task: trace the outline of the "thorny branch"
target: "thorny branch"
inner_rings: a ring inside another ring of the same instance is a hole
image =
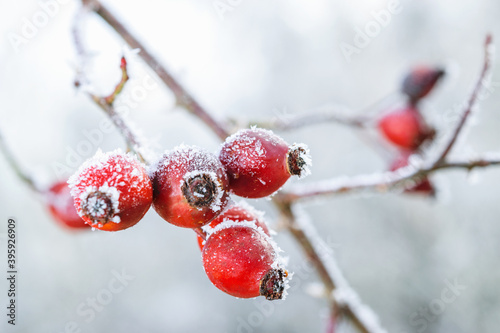
[[[385,330],[376,325],[356,311],[362,304],[347,300],[340,302],[333,296],[338,287],[338,278],[328,269],[327,264],[319,254],[318,250],[307,233],[297,222],[297,217],[294,209],[296,200],[322,195],[346,192],[364,189],[373,189],[386,190],[394,186],[403,185],[407,181],[413,181],[438,170],[450,168],[464,168],[469,169],[486,166],[500,164],[500,158],[481,158],[470,161],[458,160],[446,161],[446,156],[454,144],[463,124],[457,127],[455,138],[448,145],[442,155],[444,157],[429,167],[415,168],[410,167],[401,169],[396,172],[354,177],[310,184],[295,188],[295,190],[280,193],[274,197],[273,201],[280,212],[288,229],[308,258],[314,265],[326,289],[332,313],[331,323],[336,323],[338,318],[347,318],[363,333],[385,332]],[[99,0],[81,0],[87,5],[119,34],[131,48],[139,48],[141,57],[175,95],[178,104],[182,106],[199,118],[223,140],[230,134],[225,123],[220,122],[211,116],[170,74],[159,62]],[[466,112],[460,123],[464,123],[476,101],[479,89],[475,89]],[[365,123],[357,119],[346,121],[347,124],[360,127]],[[481,75],[482,80],[489,66],[489,55],[486,55],[485,69]],[[287,128],[295,126],[293,124],[281,125],[275,123],[270,126]],[[334,114],[317,115],[317,119],[323,119],[327,117],[335,118]],[[488,37],[487,46],[491,43],[491,37]]]

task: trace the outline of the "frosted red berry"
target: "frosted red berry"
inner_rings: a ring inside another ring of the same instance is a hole
[[[68,181],[78,214],[91,226],[100,230],[111,231],[123,230],[132,226],[139,222],[151,206],[152,200],[152,189],[151,182],[142,164],[132,154],[124,154],[118,150],[113,152],[104,154],[100,151],[92,158],[84,163],[80,168]]]
[[[60,181],[52,185],[44,194],[44,198],[47,206],[53,218],[63,226],[72,229],[79,229],[81,230],[90,228],[90,226],[78,215],[74,205],[74,200],[70,193],[70,189],[66,181]]]
[[[260,227],[267,236],[271,236],[269,230],[263,218],[263,213],[257,211],[247,204],[243,203],[233,204],[229,207],[221,214],[206,226],[213,230],[217,226],[222,223],[226,221],[239,222],[247,222],[254,223],[256,227]],[[201,236],[197,234],[197,239],[200,250],[202,250],[205,242]]]
[[[436,68],[425,66],[418,66],[413,69],[407,74],[403,80],[402,85],[402,92],[408,96],[411,103],[415,103],[422,98],[429,94],[439,80],[444,76],[445,72],[442,68]]]
[[[291,175],[304,176],[309,173],[310,160],[307,148],[303,145],[294,145],[290,146],[280,137],[270,131],[256,128],[241,130],[226,139],[221,148],[219,156],[220,160],[227,170],[231,191],[236,195],[248,198],[259,198],[267,196],[281,188]]]
[[[228,179],[223,166],[215,155],[199,148],[188,146],[180,146],[165,153],[157,164],[152,170],[153,192],[154,192],[153,207],[160,216],[168,222],[180,227],[193,228],[200,227],[210,222],[223,211],[228,201]]]
[[[206,242],[202,252],[203,265],[206,273],[211,282],[219,289],[233,296],[243,298],[252,298],[260,295],[265,297],[269,300],[281,299],[284,295],[286,284],[287,272],[277,264],[278,256],[269,239],[264,233],[258,230],[251,224],[247,226],[244,222],[236,223],[225,222],[218,227],[224,227],[210,235]]]
[[[428,126],[417,109],[412,107],[408,107],[393,111],[385,115],[379,120],[378,125],[379,130],[388,141],[400,148],[411,150],[417,149],[422,143],[428,139],[432,139],[434,135],[434,130]]]
[[[414,194],[421,194],[427,196],[434,197],[436,192],[434,187],[428,177],[424,177],[418,180],[417,180],[415,184],[405,189],[405,193]],[[408,166],[412,153],[407,151],[401,153],[401,155],[392,163],[390,167],[390,171],[395,171],[401,168]]]

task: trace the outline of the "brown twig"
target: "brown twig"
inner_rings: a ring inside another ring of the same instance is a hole
[[[122,77],[120,81],[116,86],[113,92],[108,96],[104,98],[104,100],[107,104],[111,106],[124,87],[129,78],[127,68],[127,62],[124,56],[122,56],[120,64],[120,68],[122,71]]]
[[[193,229],[199,237],[200,236],[205,242],[207,238],[208,237],[206,232],[200,227],[196,227],[198,228],[193,228]]]

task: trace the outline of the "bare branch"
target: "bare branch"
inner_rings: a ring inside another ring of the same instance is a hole
[[[464,169],[468,170],[496,165],[500,165],[500,154],[494,153],[489,153],[477,158],[471,159],[461,159],[445,161],[440,162],[429,167],[418,167],[410,166],[402,168],[392,172],[387,172],[349,177],[340,177],[328,180],[324,180],[307,184],[297,185],[288,190],[277,194],[280,201],[287,202],[291,202],[308,199],[316,197],[365,191],[386,192],[399,187],[409,187],[416,181],[439,170],[450,169]]]
[[[319,276],[325,287],[328,300],[330,305],[330,310],[333,317],[329,319],[332,323],[338,323],[338,319],[342,317],[351,321],[361,333],[381,333],[386,331],[379,324],[375,314],[366,306],[361,303],[356,293],[352,290],[343,276],[336,262],[331,254],[325,254],[327,247],[318,235],[313,225],[303,211],[298,207],[282,201],[275,197],[274,202],[279,208],[287,228],[297,242],[302,248],[306,256],[314,265]],[[341,303],[335,296],[335,292],[339,292],[345,294],[349,294],[350,297],[343,297]],[[369,318],[365,318],[367,314]]]
[[[464,111],[461,118],[454,131],[449,141],[437,159],[435,164],[439,164],[444,161],[452,149],[457,140],[458,137],[461,132],[475,105],[481,92],[485,85],[485,79],[488,72],[491,66],[492,50],[492,35],[487,35],[484,46],[484,61],[482,70],[480,74],[477,82],[469,98],[466,109]]]
[[[120,22],[116,16],[112,13],[98,0],[87,0],[83,3],[91,6],[89,7],[118,33],[132,49],[140,49],[139,55],[144,61],[156,74],[160,79],[175,95],[177,104],[183,107],[195,115],[214,131],[219,138],[224,139],[229,135],[226,125],[218,121],[199,104],[187,91],[167,70],[138,39]]]
[[[0,149],[11,167],[15,172],[19,179],[20,179],[29,187],[36,192],[41,192],[41,189],[37,186],[32,177],[25,172],[19,164],[15,158],[13,154],[7,145],[1,133],[0,134]]]
[[[321,124],[327,122],[333,122],[356,128],[365,128],[371,119],[369,117],[357,116],[349,116],[344,113],[347,113],[339,108],[327,107],[329,108],[320,108],[302,113],[304,114],[294,116],[290,115],[278,116],[266,121],[251,121],[250,124],[269,129],[274,129],[284,131],[292,130],[310,125]]]

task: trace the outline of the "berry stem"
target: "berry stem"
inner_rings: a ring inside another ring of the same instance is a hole
[[[119,95],[129,78],[127,70],[127,62],[124,56],[122,56],[120,64],[120,68],[122,71],[122,77],[120,81],[116,86],[113,92],[108,96],[104,98],[105,102],[109,105],[111,106],[115,100],[118,95]]]
[[[205,242],[208,236],[206,232],[200,227],[195,227],[197,228],[193,228],[193,229],[197,234],[198,235],[199,235]]]
[[[42,191],[36,184],[31,176],[26,173],[19,164],[4,140],[1,132],[0,134],[0,149],[5,157],[8,163],[14,171],[20,180],[25,183],[28,187],[34,191],[34,192],[41,193]]]

